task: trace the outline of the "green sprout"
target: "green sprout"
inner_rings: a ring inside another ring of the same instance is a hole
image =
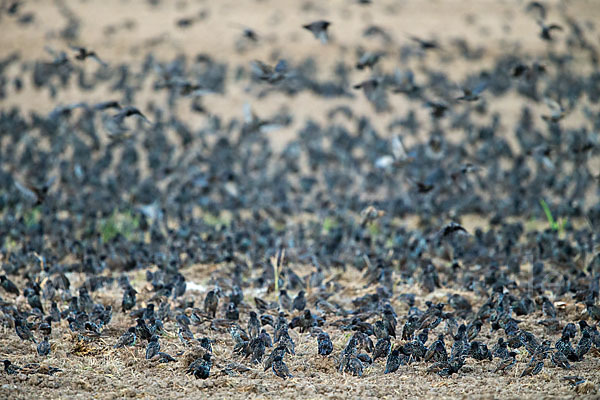
[[[30,228],[39,222],[41,218],[41,213],[39,205],[38,207],[32,208],[30,211],[25,213],[23,217],[24,217],[24,222],[27,228]]]
[[[329,233],[333,228],[337,227],[338,224],[335,218],[331,217],[326,217],[323,221],[322,228],[323,233],[325,234],[329,234]]]
[[[559,232],[559,234],[563,234],[567,221],[565,218],[565,220],[559,219],[557,222],[554,218],[550,209],[548,205],[544,199],[540,199],[540,204],[543,209],[549,224],[552,230]]]
[[[139,217],[128,211],[120,213],[115,211],[107,218],[100,222],[100,232],[103,242],[108,242],[114,239],[118,234],[122,235],[125,239],[129,240],[133,234],[139,227]]]

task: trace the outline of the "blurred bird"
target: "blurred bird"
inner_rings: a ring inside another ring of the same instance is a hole
[[[328,41],[329,37],[328,36],[328,31],[327,33],[328,27],[332,24],[328,21],[323,20],[319,20],[309,24],[303,25],[303,28],[308,30],[318,39],[325,45]]]

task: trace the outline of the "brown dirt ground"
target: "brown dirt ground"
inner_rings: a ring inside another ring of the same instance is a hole
[[[360,37],[362,30],[369,24],[375,23],[389,30],[398,44],[407,42],[406,33],[427,37],[436,37],[444,43],[455,37],[468,37],[471,45],[486,44],[487,56],[475,66],[459,62],[449,73],[460,78],[468,70],[476,70],[516,44],[533,59],[541,56],[543,49],[534,21],[521,12],[526,2],[489,0],[377,1],[367,8],[348,0],[303,2],[292,0],[163,1],[157,10],[143,1],[125,0],[65,1],[83,21],[81,43],[94,49],[109,63],[125,62],[138,63],[145,52],[138,49],[153,38],[164,37],[152,50],[161,58],[169,59],[181,51],[191,55],[206,53],[233,66],[254,59],[267,60],[274,49],[293,62],[310,55],[319,57],[321,75],[339,58],[354,60],[354,48],[358,45],[377,50],[377,43]],[[570,372],[547,366],[537,377],[518,379],[523,363],[506,376],[492,373],[493,364],[468,361],[459,374],[449,378],[427,375],[423,364],[400,368],[396,374],[383,376],[384,365],[380,362],[368,369],[362,379],[335,372],[334,359],[316,356],[316,339],[307,334],[291,333],[297,344],[297,356],[286,361],[294,378],[284,382],[258,367],[243,376],[214,376],[204,382],[185,376],[185,361],[160,365],[144,360],[144,347],[116,350],[111,347],[130,322],[130,318],[116,312],[113,321],[97,342],[86,348],[78,348],[65,320],[53,330],[51,356],[44,360],[37,356],[34,345],[20,341],[11,329],[0,328],[0,359],[9,358],[19,365],[34,361],[63,369],[54,376],[0,374],[0,398],[13,399],[50,398],[292,398],[302,399],[321,398],[568,398],[579,396],[595,397],[600,380],[600,360],[597,351],[590,354]],[[0,21],[0,58],[17,49],[25,60],[41,57],[45,43],[57,48],[66,47],[54,36],[64,22],[51,1],[26,1],[22,10],[35,12],[36,22],[22,29],[4,15]],[[325,110],[346,102],[365,115],[374,116],[371,107],[362,95],[350,100],[325,101],[305,94],[290,98],[277,95],[252,105],[258,115],[267,116],[284,106],[294,111],[295,121],[292,126],[276,133],[272,139],[277,145],[292,136],[308,117],[324,121]],[[85,100],[103,100],[107,94],[100,91],[84,93],[72,88],[59,94],[59,101],[51,101],[46,93],[36,93],[28,89],[10,96],[0,104],[4,108],[15,105],[49,112],[57,103]],[[227,117],[240,116],[243,103],[253,100],[243,83],[229,81],[226,95],[208,95],[205,102],[211,112]],[[231,358],[232,342],[228,334],[211,331],[205,326],[192,328],[197,336],[207,335],[216,340],[214,373]],[[268,44],[242,54],[234,52],[234,42],[240,25],[254,27]],[[330,45],[322,46],[298,26],[319,18],[333,20],[333,39]],[[578,19],[600,21],[600,3],[593,0],[568,1],[567,12]],[[368,292],[359,285],[356,273],[350,271],[338,277],[348,288],[334,298],[342,303]],[[183,350],[173,323],[166,323],[167,335],[161,339],[162,350],[174,355]],[[209,275],[216,267],[197,265],[182,271],[188,280],[207,287]],[[175,20],[202,10],[208,13],[208,18],[185,30],[176,29]],[[510,120],[521,107],[513,98],[508,97],[491,105]],[[95,300],[120,308],[121,290],[114,289],[93,295]],[[121,31],[109,38],[102,33],[105,26],[120,24],[127,20],[136,22],[132,31]],[[589,383],[575,390],[560,379],[567,375],[583,375]],[[522,325],[538,335],[545,335],[535,315],[528,318]],[[561,315],[570,320],[577,320],[582,311],[569,303]],[[446,290],[440,290],[426,296],[418,296],[418,306],[428,299],[445,300]],[[181,112],[192,126],[203,123],[205,116],[190,115],[183,106]],[[395,110],[405,112],[408,105],[404,99],[395,96],[391,101]],[[339,353],[348,337],[339,333],[334,336],[335,354]],[[384,128],[393,115],[374,117],[375,127]],[[141,272],[132,281],[138,289],[146,285]],[[418,287],[398,286],[395,292],[420,292]],[[393,69],[395,58],[390,56],[383,61],[383,69]],[[406,305],[393,302],[398,314],[406,314]],[[141,304],[151,296],[147,289],[137,296]],[[191,292],[186,295],[202,300],[204,292]],[[485,332],[482,338],[488,343],[496,339]],[[352,77],[358,81],[368,76],[363,72]],[[567,118],[565,123],[578,122],[576,115]],[[554,7],[548,19],[559,18]],[[476,23],[469,25],[464,21],[471,15]],[[92,62],[86,68],[97,68]],[[79,277],[72,276],[75,285]]]

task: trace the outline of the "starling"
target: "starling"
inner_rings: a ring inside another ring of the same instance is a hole
[[[478,335],[480,331],[483,324],[480,320],[477,319],[473,321],[467,326],[467,329],[466,334],[469,341],[473,341]]]
[[[277,355],[273,358],[272,365],[272,370],[275,375],[281,378],[286,379],[289,377],[293,377],[290,373],[288,368],[286,364],[285,364],[281,355]]]
[[[160,343],[158,342],[158,338],[156,335],[152,335],[152,336],[149,340],[146,349],[146,359],[150,359],[159,354],[160,350]]]
[[[551,41],[555,38],[552,37],[552,31],[557,30],[557,31],[561,31],[563,30],[562,26],[561,26],[557,24],[552,24],[548,25],[543,22],[542,20],[537,20],[538,24],[540,28],[540,35],[539,33],[540,38],[541,38],[546,41]]]
[[[129,286],[125,289],[123,296],[122,303],[122,311],[125,312],[129,311],[129,310],[133,309],[136,303],[136,296],[137,292],[133,287]]]
[[[161,363],[165,363],[174,362],[178,361],[175,358],[168,354],[163,352],[158,352],[158,357],[159,357],[158,361]]]
[[[377,360],[379,358],[387,358],[391,348],[391,343],[389,338],[382,338],[377,341],[373,354],[373,361]]]
[[[286,289],[282,289],[281,291],[280,289],[279,299],[279,303],[281,308],[287,311],[291,311],[292,309],[292,300],[287,293]]]
[[[560,352],[564,354],[569,360],[575,361],[579,360],[570,342],[570,333],[564,331],[561,337],[555,344],[555,349]]]
[[[572,368],[571,367],[568,360],[566,355],[563,352],[559,351],[555,351],[552,355],[552,356],[551,360],[553,364],[563,369],[569,370]]]
[[[211,353],[205,353],[203,357],[196,360],[189,365],[187,373],[193,375],[197,379],[207,379],[210,374],[210,370],[212,366]]]
[[[495,357],[502,359],[507,358],[509,355],[508,346],[507,348],[507,343],[503,338],[499,338],[496,345],[492,348],[492,355]]]
[[[60,322],[61,318],[60,314],[60,310],[58,308],[57,303],[53,301],[51,304],[51,308],[49,314],[49,318],[51,318],[51,321],[54,322]]]
[[[323,20],[319,20],[309,24],[303,25],[303,28],[309,30],[316,38],[320,40],[322,44],[326,44],[329,38],[327,33],[328,27],[332,24],[328,21]]]
[[[359,353],[356,357],[364,364],[372,364],[373,362],[373,360],[368,354],[364,353]]]
[[[431,50],[436,49],[439,47],[436,41],[432,40],[427,40],[414,36],[410,36],[410,39],[417,43],[423,51],[424,50]]]
[[[293,302],[293,309],[300,311],[302,311],[305,309],[306,305],[305,293],[302,289],[294,299]]]
[[[51,346],[48,340],[48,336],[45,336],[42,342],[39,343],[37,347],[37,353],[41,356],[45,356],[49,355],[51,350]]]
[[[404,360],[399,348],[395,348],[389,353],[387,358],[386,365],[384,373],[386,374],[396,372],[401,364],[403,364]]]
[[[88,58],[94,59],[98,63],[103,66],[107,66],[108,65],[97,56],[96,52],[89,50],[83,47],[74,46],[70,46],[72,50],[74,50],[76,53],[74,57],[78,60],[82,61]]]
[[[201,347],[202,347],[209,352],[213,352],[212,346],[212,342],[208,337],[204,337],[200,339],[198,339],[199,342]]]
[[[344,371],[344,372],[348,372],[353,375],[356,376],[362,376],[364,367],[362,361],[357,357],[359,356],[350,356],[345,366]]]
[[[10,360],[5,359],[3,362],[4,364],[4,370],[6,373],[10,375],[14,375],[18,373],[21,369],[21,368],[12,364]]]
[[[37,309],[44,313],[43,308],[39,294],[34,290],[31,288],[26,288],[24,292],[24,294],[26,297],[29,305],[30,305],[33,310]]]
[[[536,375],[540,373],[544,366],[544,362],[543,358],[541,361],[538,357],[534,356],[532,358],[526,367],[522,372],[520,376],[520,377],[531,376]]]
[[[356,66],[357,69],[362,70],[366,68],[373,69],[373,68],[377,63],[383,55],[383,53],[379,52],[365,52],[360,58],[357,63]]]
[[[273,347],[273,342],[271,336],[267,333],[265,329],[261,329],[261,331],[259,335],[259,337],[261,337],[265,344],[265,346],[270,348]]]
[[[248,334],[251,339],[254,338],[258,337],[261,327],[260,321],[258,319],[256,312],[252,311],[249,314],[249,318],[247,326],[247,330]]]
[[[419,317],[415,315],[411,315],[408,319],[403,328],[402,333],[402,339],[405,340],[412,340],[415,332],[419,327],[420,323],[419,321]]]
[[[130,327],[118,340],[114,347],[115,348],[120,348],[126,346],[131,346],[135,345],[137,337],[136,336],[136,327]]]
[[[515,352],[511,352],[507,354],[507,357],[503,358],[497,365],[493,373],[504,372],[508,371],[513,368],[516,363],[516,354]]]
[[[225,315],[226,319],[230,320],[231,321],[235,321],[239,320],[239,312],[235,303],[231,302],[228,305]]]
[[[31,331],[27,321],[16,317],[15,322],[15,330],[17,334],[21,340],[26,341],[30,340],[34,342],[35,343],[37,343],[32,332]]]
[[[213,318],[215,318],[219,300],[218,291],[219,290],[212,290],[207,293],[207,294],[204,301],[204,311],[205,313]]]
[[[0,275],[0,285],[6,292],[17,295],[20,293],[16,285],[4,275]]]
[[[280,345],[273,349],[273,350],[267,358],[263,361],[264,371],[265,371],[270,368],[271,368],[273,362],[275,358],[279,356],[279,357],[283,358],[286,352],[287,352],[287,348],[284,346]]]
[[[466,101],[471,102],[479,100],[482,93],[487,87],[489,83],[486,81],[484,81],[479,83],[476,87],[472,89],[468,88],[463,88],[463,95],[455,99],[457,100]],[[467,231],[461,227],[463,231]]]
[[[189,327],[190,326],[183,325],[179,325],[178,334],[178,336],[181,342],[186,346],[189,342],[194,340],[194,336]]]
[[[575,353],[578,359],[578,360],[582,360],[585,354],[587,354],[591,348],[592,344],[592,340],[589,332],[588,331],[584,331],[580,340],[575,349]]]
[[[478,361],[489,360],[490,362],[493,358],[492,354],[488,348],[486,344],[477,341],[473,341],[475,342],[470,343],[469,354],[472,358]]]
[[[333,345],[331,341],[330,337],[327,333],[323,331],[324,332],[320,332],[317,338],[318,344],[318,354],[324,356],[326,356],[332,353],[333,349]]]
[[[394,311],[393,310],[390,305],[390,307],[386,307],[383,312],[383,320],[385,328],[390,336],[394,338],[396,338],[396,330],[397,322]]]
[[[129,128],[126,127],[124,123],[127,118],[134,116],[136,116],[146,123],[151,123],[140,110],[132,106],[127,106],[115,114],[114,115],[103,118],[103,125],[112,141],[119,141],[128,137]]]
[[[52,318],[51,316],[47,316],[44,320],[44,322],[40,323],[37,330],[41,332],[43,336],[50,336],[52,331],[51,322],[52,324]]]
[[[447,352],[445,346],[443,339],[443,335],[439,335],[437,340],[432,343],[428,349],[423,360],[428,361],[432,359],[437,362],[446,362],[448,358]]]
[[[544,315],[549,318],[555,319],[556,317],[556,310],[554,306],[550,300],[545,296],[543,296],[542,299],[542,310]]]
[[[31,200],[35,201],[35,205],[39,205],[44,202],[50,189],[50,188],[56,179],[55,175],[47,181],[41,185],[35,185],[27,183],[22,184],[22,183],[15,179],[14,182],[15,186],[19,191],[23,195]]]
[[[135,328],[135,332],[137,336],[138,337],[142,340],[149,340],[152,336],[152,334],[149,329],[143,318],[139,318],[135,321],[137,322],[137,326]]]
[[[272,67],[258,60],[251,61],[252,72],[255,77],[263,81],[273,84],[277,83],[285,79],[288,74],[288,64],[286,60],[279,60],[275,67]],[[247,110],[248,115],[247,120],[249,122],[258,119],[252,112],[248,105]]]
[[[256,364],[261,363],[265,352],[266,345],[264,339],[263,341],[263,337],[259,336],[251,340],[250,344],[249,344],[252,351],[252,362]]]

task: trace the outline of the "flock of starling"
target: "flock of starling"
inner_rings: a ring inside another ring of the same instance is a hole
[[[439,64],[385,73],[380,61],[393,57],[390,51],[361,52],[354,63],[339,62],[330,81],[317,79],[314,59],[257,61],[237,68],[236,79],[244,79],[258,99],[278,92],[293,96],[305,91],[319,97],[351,99],[361,90],[378,114],[398,113],[385,132],[379,132],[361,112],[344,105],[330,109],[326,124],[308,120],[279,154],[272,149],[268,133],[290,125],[295,117],[284,111],[264,120],[247,108],[242,119],[227,120],[206,111],[205,94],[227,94],[227,65],[205,54],[162,62],[149,53],[138,67],[104,59],[88,48],[68,44],[62,51],[47,47],[48,57],[29,64],[13,53],[0,61],[0,98],[21,90],[29,79],[7,77],[6,68],[19,63],[36,89],[56,98],[65,87],[108,88],[113,98],[95,103],[58,104],[49,114],[0,107],[0,324],[37,351],[40,362],[19,366],[10,359],[3,360],[5,374],[54,374],[62,371],[42,363],[67,328],[79,343],[109,343],[116,352],[143,347],[145,359],[173,365],[199,380],[219,375],[241,375],[260,368],[283,380],[296,376],[292,360],[310,356],[333,361],[335,373],[361,376],[370,373],[392,374],[415,365],[426,365],[426,372],[444,377],[461,376],[467,363],[480,363],[489,373],[527,379],[549,369],[559,369],[567,384],[581,385],[600,348],[600,200],[600,76],[593,27],[566,16],[562,22],[549,21],[545,4],[534,0],[523,10],[540,29],[539,38],[547,48],[544,59],[534,60],[518,51],[495,56],[493,64],[456,84],[443,72],[454,59],[476,60],[483,57],[465,43],[455,48],[442,41],[408,36],[398,63],[439,57]],[[507,126],[499,112],[492,112],[494,99],[515,95],[522,105],[515,126]],[[335,21],[319,20],[297,28],[308,31],[325,46],[334,46]],[[167,108],[139,104],[138,91],[148,80],[156,94],[168,94]],[[191,111],[205,115],[205,126],[192,126],[176,116],[176,105],[191,98]],[[195,265],[215,266],[202,286],[188,278]],[[118,312],[129,322],[115,338],[105,332]],[[411,104],[404,114],[390,109],[389,96],[404,96]],[[343,276],[351,271],[360,275],[359,290],[348,291]],[[386,31],[373,25],[364,33],[398,45]],[[261,34],[245,27],[240,40],[260,44]],[[113,290],[123,297],[120,302],[99,301],[98,293]],[[314,351],[296,352],[297,337],[309,337]],[[353,68],[372,75],[360,83],[350,81]],[[481,227],[469,230],[460,221],[476,215]],[[178,336],[179,344],[168,352],[164,345],[169,335]],[[79,65],[90,60],[98,65],[93,75]],[[146,283],[130,279],[138,270],[146,270]],[[0,12],[18,15],[18,1]],[[408,227],[403,219],[416,216],[419,223]],[[456,131],[465,135],[460,144],[451,137]]]

